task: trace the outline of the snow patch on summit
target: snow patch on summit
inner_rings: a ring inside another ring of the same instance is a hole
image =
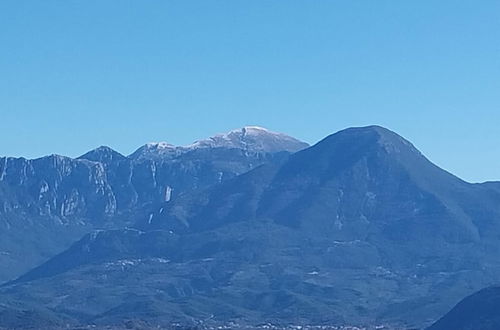
[[[246,126],[242,128],[233,130],[226,133],[216,135],[207,139],[197,141],[190,145],[181,148],[187,149],[212,148],[229,148],[240,149],[252,152],[277,152],[282,151],[295,152],[305,148],[309,145],[285,134],[274,132],[262,127],[256,126]]]
[[[147,158],[152,158],[170,156],[177,156],[198,149],[221,148],[236,149],[240,149],[246,152],[279,152],[283,151],[290,152],[295,152],[304,149],[310,145],[285,134],[271,131],[265,128],[257,126],[246,126],[239,129],[232,130],[228,132],[215,135],[209,138],[196,141],[190,145],[182,146],[177,146],[164,142],[151,142],[146,144],[129,156],[136,159]]]
[[[161,142],[150,142],[145,145],[146,148],[151,149],[171,149],[176,148],[176,146],[163,141]]]

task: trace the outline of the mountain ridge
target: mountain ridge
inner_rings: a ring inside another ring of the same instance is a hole
[[[152,142],[144,145],[128,156],[133,159],[152,158],[160,156],[167,157],[174,157],[197,149],[212,148],[231,148],[244,150],[247,152],[279,152],[281,151],[294,152],[310,146],[306,143],[298,140],[286,134],[274,132],[262,127],[254,126],[245,126],[241,128],[232,130],[226,133],[217,134],[206,139],[198,140],[188,145],[182,146],[178,146],[164,142]]]

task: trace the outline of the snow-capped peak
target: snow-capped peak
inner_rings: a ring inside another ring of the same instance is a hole
[[[133,153],[130,157],[137,159],[142,158],[153,158],[169,156],[174,156],[197,149],[217,148],[240,149],[251,152],[279,152],[284,151],[291,152],[295,152],[308,147],[308,144],[282,133],[278,133],[259,126],[247,126],[227,132],[215,135],[209,138],[197,141],[189,145],[183,146],[177,146],[164,142],[154,142],[148,143]]]
[[[302,149],[308,146],[307,144],[285,134],[274,132],[262,127],[254,126],[246,126],[239,129],[232,130],[226,133],[216,135],[207,139],[197,141],[190,145],[183,147],[188,149],[203,148],[234,148],[257,152],[274,152],[285,151],[294,152]]]

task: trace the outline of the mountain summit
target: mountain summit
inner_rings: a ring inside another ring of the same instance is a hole
[[[107,146],[101,146],[88,152],[77,158],[80,159],[84,159],[92,161],[99,162],[104,164],[108,164],[114,162],[124,160],[126,156],[124,156],[118,152]]]
[[[226,133],[218,134],[206,139],[196,141],[190,145],[184,146],[177,146],[164,142],[155,142],[149,143],[141,147],[129,156],[133,159],[167,157],[173,157],[199,149],[214,149],[218,148],[231,149],[238,149],[246,152],[257,153],[295,152],[303,149],[309,146],[308,144],[282,133],[273,132],[265,128],[254,126],[246,126],[242,128],[233,130]]]
[[[184,147],[188,149],[195,148],[221,148],[219,147],[241,149],[252,152],[275,152],[282,151],[295,152],[308,147],[308,144],[282,133],[273,132],[265,128],[254,126],[247,126],[229,132],[224,134],[219,134],[204,140],[197,141],[191,145]]]

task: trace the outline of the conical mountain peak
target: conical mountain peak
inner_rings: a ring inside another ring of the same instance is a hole
[[[331,135],[322,140],[307,150],[302,151],[306,154],[314,153],[316,157],[322,157],[330,159],[334,162],[361,159],[376,154],[380,157],[392,157],[404,163],[418,161],[427,160],[413,144],[398,134],[386,128],[373,125],[375,126],[356,127],[345,129]],[[297,157],[302,157],[298,154]]]

